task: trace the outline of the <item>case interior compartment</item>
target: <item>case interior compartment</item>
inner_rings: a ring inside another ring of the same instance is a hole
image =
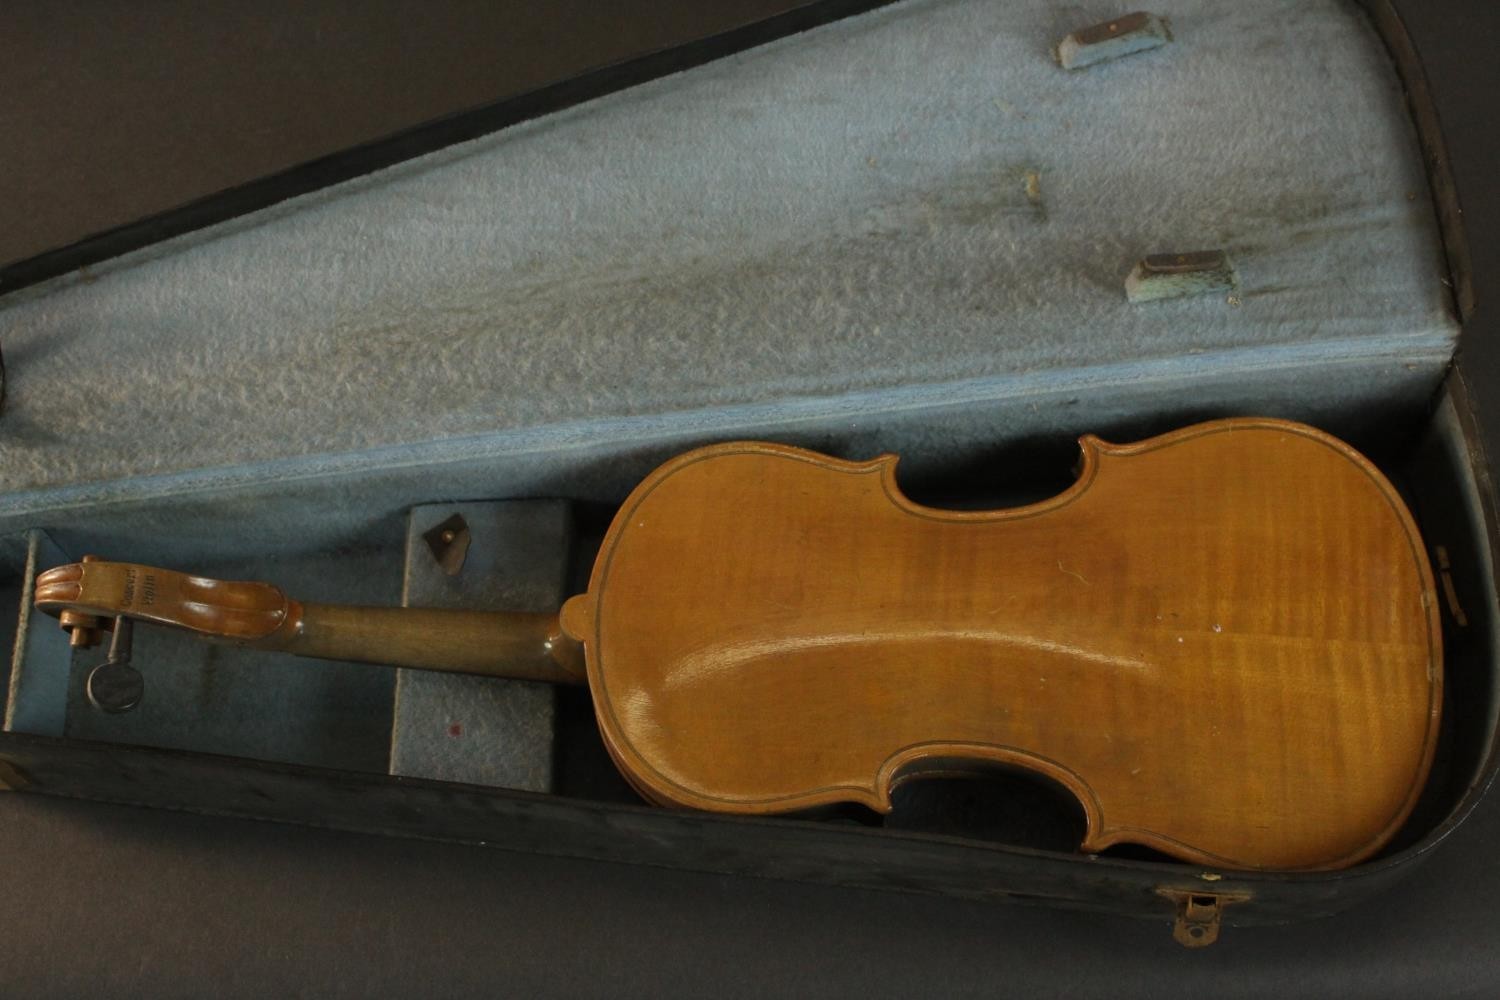
[[[595,730],[588,693],[516,681],[471,678],[317,661],[214,645],[158,627],[137,629],[135,662],[148,677],[148,696],[134,712],[109,716],[90,707],[82,691],[85,674],[103,658],[102,649],[74,654],[54,620],[24,608],[6,715],[8,731],[129,745],[152,746],[350,771],[412,775],[600,801],[640,803],[611,765]],[[413,511],[409,532],[370,534],[337,551],[312,550],[261,561],[250,549],[238,559],[186,564],[224,578],[268,579],[295,596],[324,601],[396,604],[422,594],[426,604],[534,611],[582,588],[611,509],[600,505],[513,501],[425,505]],[[1422,804],[1387,853],[1415,843],[1450,816],[1489,761],[1495,722],[1489,580],[1479,559],[1486,536],[1477,501],[1457,505],[1452,497],[1473,497],[1477,486],[1461,463],[1467,454],[1451,401],[1445,400],[1424,432],[1371,419],[1369,436],[1358,444],[1378,460],[1409,499],[1435,567],[1453,586],[1445,614],[1445,733]],[[909,784],[884,826],[1067,851],[1081,830],[1076,802],[1034,777],[998,775],[991,779]],[[1064,439],[1010,452],[986,462],[987,472],[954,468],[941,477],[903,480],[906,491],[926,504],[972,508],[1008,507],[1054,494],[1069,482],[1073,447]],[[464,514],[474,534],[469,566],[455,578],[436,573],[419,533],[455,513]],[[35,568],[47,568],[81,555],[60,551],[42,531],[25,537]],[[159,559],[151,546],[125,536],[101,556],[150,563]],[[835,820],[881,826],[879,818],[853,809],[833,812]],[[1148,850],[1125,847],[1109,853],[1120,857],[1155,858]],[[20,603],[20,579],[6,589]]]

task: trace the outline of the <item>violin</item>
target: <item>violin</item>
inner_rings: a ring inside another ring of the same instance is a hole
[[[705,446],[667,461],[631,492],[606,534],[587,589],[553,614],[335,606],[295,601],[265,582],[229,582],[90,558],[39,575],[34,598],[86,647],[138,620],[189,630],[210,639],[314,657],[582,684],[591,690],[602,737],[616,765],[645,800],[664,806],[738,814],[790,813],[838,802],[889,812],[895,786],[928,775],[1021,769],[1062,785],[1083,807],[1085,853],[1128,842],[1222,869],[1323,870],[1349,866],[1379,851],[1411,812],[1429,771],[1440,726],[1442,641],[1433,578],[1414,520],[1388,479],[1349,445],[1309,426],[1267,418],[1209,422],[1125,446],[1083,436],[1077,482],[1049,500],[1007,510],[953,511],[914,504],[897,486],[894,455],[854,463],[783,445],[749,442]]]

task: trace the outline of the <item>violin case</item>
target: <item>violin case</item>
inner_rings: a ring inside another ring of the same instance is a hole
[[[9,382],[0,428],[0,591],[10,658],[0,745],[0,778],[13,790],[485,844],[512,850],[740,875],[1082,908],[1170,921],[1185,944],[1212,940],[1220,925],[1308,919],[1359,904],[1411,872],[1472,810],[1496,765],[1495,497],[1458,347],[1472,299],[1457,208],[1417,58],[1386,3],[1176,0],[1165,46],[1070,72],[1056,64],[1052,46],[1088,21],[1045,1],[907,0],[845,18],[538,118],[0,297]],[[148,689],[137,711],[105,716],[87,703],[82,680],[103,653],[78,651],[27,600],[36,573],[87,554],[271,583],[310,601],[545,609],[579,590],[614,507],[661,460],[705,442],[762,438],[856,459],[895,451],[905,492],[934,505],[998,507],[1039,499],[1065,488],[1082,432],[1123,443],[1202,419],[1240,415],[1291,417],[1339,434],[1377,462],[1410,501],[1440,585],[1446,655],[1442,739],[1423,800],[1395,841],[1373,859],[1342,871],[1288,874],[1209,870],[1142,851],[1074,852],[1081,817],[1055,790],[1022,778],[912,784],[885,821],[852,811],[767,819],[704,815],[645,806],[610,767],[583,690],[277,657],[138,628],[135,655]],[[1147,253],[1224,250],[1238,276],[1228,293],[1132,304],[1124,276]],[[458,574],[444,572],[430,530],[459,522],[470,544]]]

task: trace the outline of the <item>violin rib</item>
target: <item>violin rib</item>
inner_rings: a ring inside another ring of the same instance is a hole
[[[735,813],[775,813],[846,800],[887,811],[893,785],[926,769],[1024,768],[1060,782],[1080,800],[1087,818],[1086,852],[1129,841],[1188,860],[1231,868],[1295,870],[1345,867],[1378,851],[1410,813],[1432,762],[1441,706],[1441,642],[1432,575],[1415,525],[1391,483],[1347,444],[1305,425],[1261,418],[1207,423],[1124,447],[1085,436],[1079,480],[1056,498],[1010,511],[954,512],[917,506],[897,489],[893,455],[858,464],[776,444],[738,443],[701,448],[666,463],[634,490],[607,534],[587,592],[564,606],[561,627],[583,645],[601,729],[613,757],[643,795],[662,804]]]

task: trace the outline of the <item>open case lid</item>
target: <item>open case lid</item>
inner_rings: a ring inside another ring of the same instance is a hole
[[[1353,5],[1183,2],[1171,11],[1171,45],[1078,72],[1060,69],[1049,47],[1079,23],[1046,3],[981,4],[912,0],[822,28],[517,127],[6,298],[0,310],[12,372],[0,453],[0,531],[43,526],[84,543],[131,523],[174,539],[191,504],[242,500],[242,528],[272,538],[294,518],[302,543],[331,540],[433,496],[548,495],[617,499],[660,453],[714,437],[779,437],[853,455],[900,449],[917,470],[1033,435],[1108,428],[1146,414],[1171,419],[1250,411],[1348,426],[1365,414],[1426,402],[1448,364],[1456,341],[1432,204],[1400,86],[1380,41]],[[1121,291],[1130,264],[1148,252],[1225,249],[1238,270],[1238,293],[1131,306]]]

